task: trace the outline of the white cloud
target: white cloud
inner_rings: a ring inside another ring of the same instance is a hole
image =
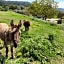
[[[59,8],[64,8],[64,2],[59,2],[58,4]]]

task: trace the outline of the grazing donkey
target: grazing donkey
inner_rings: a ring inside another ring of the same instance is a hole
[[[25,20],[24,19],[24,23],[23,24],[25,28],[25,31],[28,31],[29,30],[30,22]]]
[[[11,57],[13,60],[13,48],[14,46],[16,49],[17,45],[17,44],[19,40],[20,34],[19,30],[22,24],[20,19],[20,21],[18,25],[15,25],[13,20],[12,19],[10,25],[12,26],[10,27],[5,23],[0,23],[0,38],[4,41],[4,45],[6,49],[6,57],[8,57],[8,45],[12,46],[11,47]]]

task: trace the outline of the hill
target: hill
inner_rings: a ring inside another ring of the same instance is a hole
[[[17,5],[21,6],[21,5],[25,6],[29,6],[30,4],[30,2],[24,1],[0,1],[0,5],[5,5],[6,4],[13,5]]]
[[[64,12],[64,8],[59,8],[59,11]]]
[[[15,58],[11,60],[9,58],[4,58],[5,60],[5,64],[34,64],[32,63],[37,64],[57,64],[55,63],[59,64],[63,63],[64,57],[64,27],[61,25],[52,24],[47,22],[43,20],[39,20],[39,19],[23,15],[15,13],[15,12],[10,11],[4,12],[0,11],[0,22],[3,22],[8,24],[9,26],[10,24],[10,20],[13,19],[14,19],[15,23],[19,23],[17,22],[21,19],[23,23],[23,20],[29,20],[31,25],[29,31],[27,32],[24,31],[24,27],[23,24],[21,28],[20,31],[21,29],[21,34],[20,41],[17,48],[14,50],[17,51],[13,53],[15,53]],[[0,51],[4,57],[5,57],[5,48],[1,49]],[[0,39],[0,47],[3,43]],[[1,59],[3,58],[2,56]]]

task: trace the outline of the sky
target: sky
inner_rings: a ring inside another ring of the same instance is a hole
[[[54,0],[58,2],[58,7],[60,8],[64,8],[64,0]],[[31,2],[35,0],[5,0],[8,1],[26,1]]]
[[[54,0],[59,3],[58,4],[59,8],[64,8],[64,0]]]

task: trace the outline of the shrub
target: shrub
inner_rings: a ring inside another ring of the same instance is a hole
[[[0,7],[0,11],[3,9],[1,5]]]
[[[23,42],[20,42],[19,47],[17,50],[17,51],[16,55],[19,51],[20,52],[22,53],[22,57],[25,58],[32,58],[31,62],[32,61],[40,61],[38,62],[44,63],[45,61],[48,62],[50,61],[50,57],[54,57],[56,52],[56,51],[52,49],[54,49],[52,44],[46,39],[44,39],[40,36],[33,38],[29,38],[25,37],[25,34],[24,37],[21,41]],[[53,37],[53,35],[49,35],[49,39],[52,43]],[[26,35],[27,35],[27,34],[26,33]],[[22,35],[22,37],[23,37],[23,36]]]
[[[54,37],[52,34],[50,34],[48,40],[52,43],[53,43]]]

